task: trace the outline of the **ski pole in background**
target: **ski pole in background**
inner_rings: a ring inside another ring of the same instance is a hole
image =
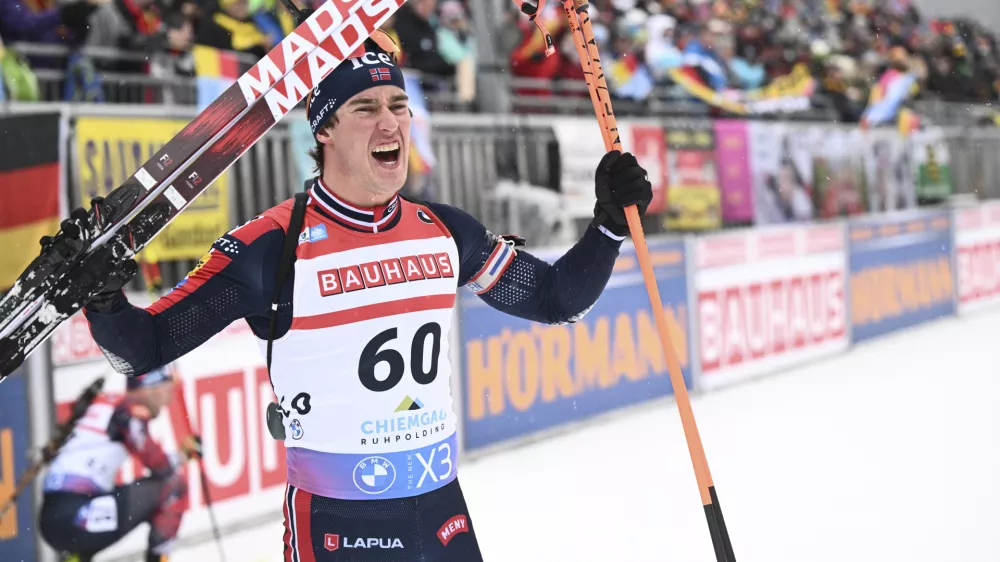
[[[670,339],[663,307],[656,282],[637,208],[632,205],[624,209],[640,266],[650,300],[674,393],[715,551],[717,562],[735,562],[735,557],[695,420],[676,349]],[[562,5],[566,14],[604,142],[606,151],[623,150],[589,14],[588,0],[563,0]],[[539,25],[535,18],[544,10],[544,0],[539,0],[537,7],[522,0],[513,0],[519,9]],[[549,35],[543,29],[543,37]]]
[[[70,414],[66,421],[56,427],[54,434],[42,449],[40,458],[28,468],[19,480],[12,494],[0,507],[0,520],[4,517],[10,508],[14,506],[19,496],[35,479],[43,467],[52,461],[70,437],[76,424],[85,414],[102,389],[105,381],[102,376],[88,386],[71,406]]]
[[[204,502],[208,513],[213,534],[219,553],[219,561],[224,562],[226,559],[219,527],[214,512],[209,492],[209,483],[204,469],[204,465],[200,447],[200,440],[198,440],[198,452],[197,456],[198,468]],[[176,388],[176,399],[179,403],[180,410],[188,433],[188,438],[198,439],[197,434],[192,430],[191,421],[185,399],[183,388],[183,382],[178,380]]]

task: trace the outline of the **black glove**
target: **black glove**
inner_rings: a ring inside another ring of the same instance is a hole
[[[110,249],[105,246],[94,251],[84,259],[75,274],[72,285],[73,290],[61,296],[69,301],[75,300],[96,290],[97,294],[86,304],[86,308],[98,312],[108,312],[119,302],[125,299],[122,289],[136,274],[139,268],[134,260],[126,260],[119,265],[111,256]],[[71,217],[62,222],[61,229],[64,236],[58,237],[43,236],[40,240],[41,254],[52,263],[71,258],[91,241],[92,231],[89,214],[84,208],[77,208],[71,213]],[[101,204],[102,198],[94,198],[93,205]]]
[[[84,277],[83,286],[93,286],[99,290],[86,304],[85,309],[96,312],[109,312],[120,303],[127,300],[124,294],[123,289],[139,271],[138,263],[131,259],[126,260],[117,266],[111,259],[95,260],[89,263],[83,272]]]
[[[614,150],[606,153],[598,165],[595,177],[595,187],[597,202],[595,206],[595,217],[591,224],[596,227],[602,225],[610,232],[618,236],[625,236],[629,231],[624,208],[635,203],[641,218],[652,199],[652,189],[646,172],[631,153]]]

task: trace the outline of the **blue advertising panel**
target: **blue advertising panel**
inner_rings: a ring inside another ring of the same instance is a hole
[[[469,291],[461,291],[460,325],[462,350],[464,446],[471,450],[585,418],[620,407],[672,394],[664,354],[635,252],[629,244],[623,248],[607,287],[593,308],[578,322],[554,327],[522,320],[492,309]],[[684,242],[673,240],[648,240],[648,244],[673,341],[681,361],[686,385],[691,388],[691,377]],[[538,255],[551,263],[560,255]]]
[[[19,370],[5,379],[0,386],[0,502],[5,502],[14,491],[18,479],[28,467],[29,461],[25,454],[29,451],[28,402],[26,388],[25,373]],[[0,521],[0,561],[36,561],[35,527],[32,494],[30,487],[19,498],[15,506]]]
[[[850,225],[850,242],[849,257],[850,271],[851,319],[854,342],[859,342],[955,313],[954,280],[951,259],[952,240],[950,214],[946,211],[915,211],[853,221]]]

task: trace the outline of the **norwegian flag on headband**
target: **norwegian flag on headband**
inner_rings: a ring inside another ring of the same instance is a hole
[[[370,69],[371,77],[373,81],[387,80],[391,80],[391,74],[389,68],[379,68],[375,69]]]

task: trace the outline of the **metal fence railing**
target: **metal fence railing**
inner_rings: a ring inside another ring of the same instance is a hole
[[[150,104],[192,106],[197,104],[197,79],[191,76],[157,75],[153,67],[170,67],[179,56],[160,52],[150,54],[100,47],[86,47],[75,51],[61,45],[18,42],[8,46],[33,62],[33,72],[38,80],[41,100],[52,102],[85,100],[67,98],[67,81],[80,80],[76,73],[93,70],[98,76],[102,98],[105,103]],[[426,103],[430,111],[451,111],[472,109],[471,104],[460,100],[456,92],[455,79],[430,75],[422,75],[412,69],[405,70],[423,83]],[[246,72],[256,61],[255,57],[241,53],[235,53],[240,63],[240,72]],[[86,61],[86,65],[74,68],[74,63],[81,55]]]
[[[155,66],[169,66],[168,59],[177,57],[163,53],[146,54],[106,48],[89,47],[74,51],[59,45],[27,43],[15,43],[11,47],[39,64],[33,69],[39,82],[42,101],[84,101],[77,99],[67,99],[67,82],[78,78],[70,63],[73,56],[82,55],[88,59],[99,76],[100,89],[104,103],[155,104],[189,106],[197,104],[197,79],[189,76],[160,76],[150,70]],[[509,110],[514,113],[581,115],[593,112],[586,84],[583,80],[560,80],[514,77],[508,72],[495,69],[480,69],[479,75],[483,84],[497,84],[508,94]],[[658,86],[645,100],[615,99],[615,110],[622,115],[636,115],[702,117],[709,116],[710,108],[704,103],[692,98],[678,86]],[[411,69],[404,70],[422,83],[425,103],[431,112],[461,112],[482,110],[476,100],[464,100],[458,95],[455,78],[423,74]],[[838,116],[826,98],[818,95],[813,97],[811,110],[776,116],[784,120],[836,121]],[[238,53],[242,72],[255,62],[254,57]],[[482,80],[486,75],[492,80]]]
[[[585,81],[560,79],[555,80],[519,77],[512,78],[504,74],[503,82],[512,93],[511,98],[512,111],[522,113],[589,115],[594,111]],[[678,85],[661,85],[654,88],[646,99],[614,98],[614,107],[617,114],[625,116],[689,117],[708,117],[712,111],[708,105],[694,98]],[[814,95],[810,101],[812,107],[808,110],[774,115],[774,119],[802,121],[838,121],[838,116],[829,99],[821,95]],[[758,119],[766,119],[766,116],[754,116]]]
[[[432,174],[432,188],[420,196],[463,208],[496,232],[517,232],[535,244],[554,244],[552,216],[557,214],[562,168],[559,142],[550,116],[437,113],[432,116],[431,146],[437,162]],[[277,125],[229,170],[229,224],[237,224],[300,191],[297,146],[292,140],[288,124],[305,118],[298,109]],[[1000,129],[948,128],[943,130],[949,151],[955,193],[971,195],[978,199],[1000,198]],[[70,206],[80,206],[80,167],[76,156],[75,122],[83,116],[190,119],[197,113],[194,107],[156,107],[132,105],[42,103],[38,104],[7,104],[9,111],[61,111],[68,126],[65,136],[65,182]],[[164,283],[176,283],[193,266],[192,261],[163,264]],[[650,118],[650,124],[665,124],[669,121]],[[511,193],[524,187],[517,197]]]
[[[949,129],[946,137],[949,150],[951,169],[955,193],[971,195],[979,199],[1000,199],[1000,130],[965,127]]]
[[[86,101],[81,98],[69,99],[67,84],[73,81],[78,96],[82,95],[81,88],[85,82],[91,80],[90,73],[95,75],[102,99],[105,103],[134,104],[195,105],[197,98],[197,80],[190,76],[158,75],[156,67],[171,67],[179,57],[165,52],[145,53],[102,47],[89,47],[73,50],[61,45],[18,42],[8,46],[27,58],[32,64],[39,86],[42,101]],[[241,72],[250,68],[255,61],[254,57],[236,53]]]
[[[953,102],[930,99],[915,101],[913,107],[916,112],[931,123],[940,126],[974,126],[993,121],[995,115],[1000,108],[996,105],[967,103],[963,102]]]

